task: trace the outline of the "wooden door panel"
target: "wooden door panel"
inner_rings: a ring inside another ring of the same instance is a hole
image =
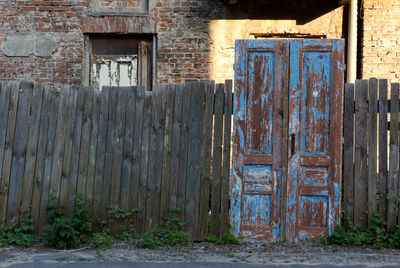
[[[343,51],[343,40],[327,40],[323,41],[307,40],[292,40],[290,46],[290,60],[289,113],[289,134],[290,140],[288,164],[288,214],[286,224],[286,235],[289,240],[302,240],[325,236],[330,233],[339,221],[340,197],[342,123]]]
[[[231,210],[232,216],[232,224],[235,228],[236,232],[246,238],[270,240],[279,240],[281,235],[281,211],[282,155],[282,130],[284,63],[284,55],[287,50],[287,41],[282,41],[237,40],[236,45],[235,96],[234,100],[235,104],[234,115],[235,125],[233,147],[233,182]]]
[[[245,154],[272,154],[273,132],[272,134],[273,122],[273,100],[274,89],[273,85],[274,81],[273,77],[274,69],[274,52],[272,51],[263,52],[257,51],[249,51],[248,67],[249,85],[248,85],[251,90],[248,90],[246,104],[246,137]]]

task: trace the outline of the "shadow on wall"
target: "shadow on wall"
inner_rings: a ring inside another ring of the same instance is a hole
[[[340,7],[339,0],[228,0],[223,0],[229,11],[225,13],[220,13],[219,17],[214,19],[257,19],[280,20],[295,20],[297,25],[303,25],[339,7]],[[230,1],[233,4],[229,4]]]

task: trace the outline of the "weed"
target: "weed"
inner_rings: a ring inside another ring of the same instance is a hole
[[[338,225],[332,235],[328,237],[323,239],[317,240],[317,243],[324,245],[330,244],[333,245],[348,246],[353,245],[365,247],[365,246],[384,247],[400,248],[400,225],[397,225],[394,232],[387,232],[387,223],[376,213],[374,216],[372,225],[365,229],[360,228],[347,221],[346,228],[342,225]]]
[[[26,212],[22,214],[22,219],[19,221],[7,226],[0,226],[0,247],[4,247],[12,244],[23,247],[29,247],[36,238],[33,234],[33,220],[32,216],[30,212]]]
[[[171,213],[168,218],[164,218],[160,224],[153,227],[148,231],[142,234],[142,235],[139,239],[138,246],[146,248],[155,248],[166,245],[171,245],[184,244],[189,242],[190,240],[187,234],[183,230],[185,223],[175,216]]]
[[[206,235],[205,240],[206,242],[210,242],[218,244],[233,244],[237,245],[241,244],[242,237],[236,237],[228,231],[226,231],[222,237],[218,238],[217,236],[213,235]]]
[[[89,241],[89,243],[93,245],[96,249],[100,250],[104,250],[109,248],[114,244],[115,240],[115,238],[109,234],[110,233],[106,231],[102,231],[94,234],[93,235]]]
[[[60,210],[56,198],[52,196],[46,209],[48,211],[47,220],[49,225],[44,227],[45,232],[44,234],[49,245],[59,248],[70,248],[75,247],[80,244],[83,244],[87,242],[92,231],[93,221],[91,217],[91,208],[88,200],[78,195],[76,195],[75,209],[70,216],[66,216],[62,210]],[[75,202],[74,198],[69,202]]]
[[[132,241],[134,236],[134,228],[132,216],[139,210],[135,208],[130,211],[126,212],[119,208],[113,208],[112,206],[108,206],[107,209],[107,221],[103,221],[102,223],[102,227],[109,231],[115,223],[119,223],[120,225],[120,234],[115,239],[122,240]]]

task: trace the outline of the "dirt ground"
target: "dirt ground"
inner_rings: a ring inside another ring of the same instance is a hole
[[[336,264],[358,265],[359,264],[371,266],[388,265],[400,265],[400,250],[392,249],[386,249],[350,247],[321,246],[311,243],[267,243],[245,242],[240,245],[217,245],[210,243],[197,243],[171,248],[166,247],[152,250],[139,248],[134,243],[121,242],[115,244],[112,248],[101,252],[88,248],[84,248],[69,250],[56,250],[48,248],[42,244],[37,244],[27,249],[9,248],[0,249],[0,268],[6,267],[13,264],[34,261],[67,262],[78,261],[144,261],[167,262],[238,262],[258,264]]]

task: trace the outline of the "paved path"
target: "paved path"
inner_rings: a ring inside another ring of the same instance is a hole
[[[6,267],[13,268],[51,268],[55,267],[70,268],[130,268],[139,268],[279,268],[277,267],[286,268],[357,268],[368,268],[372,267],[387,268],[398,268],[399,266],[378,266],[356,265],[340,265],[322,264],[316,265],[298,264],[280,265],[258,264],[232,263],[216,263],[194,262],[121,262],[123,261],[115,262],[88,262],[83,261],[79,262],[65,263],[60,262],[56,263],[42,262],[31,262],[11,265]]]

